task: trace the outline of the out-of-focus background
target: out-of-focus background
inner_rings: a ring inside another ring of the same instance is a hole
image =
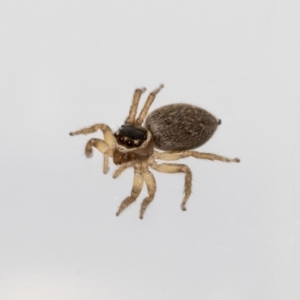
[[[0,99],[1,103],[0,186],[0,300],[67,299],[150,299],[299,300],[300,165],[298,155],[300,151],[299,133],[300,61],[300,3],[295,1],[63,1],[7,1],[0,6]],[[192,159],[184,159],[193,171],[193,191],[185,213],[180,210],[184,179],[182,174],[161,174],[154,171],[157,183],[157,193],[142,222],[138,217],[141,200],[148,194],[145,187],[137,201],[117,218],[115,214],[120,203],[130,193],[134,173],[130,168],[115,181],[111,176],[116,167],[111,162],[109,175],[102,174],[102,156],[97,152],[91,160],[84,157],[85,143],[92,137],[101,137],[101,133],[84,136],[69,137],[68,132],[97,123],[106,123],[115,131],[127,117],[134,89],[145,86],[149,92],[161,83],[166,86],[157,97],[151,110],[167,104],[181,102],[201,106],[223,121],[212,139],[198,150],[242,159],[240,165]]]

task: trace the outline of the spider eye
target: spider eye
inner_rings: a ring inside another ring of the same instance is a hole
[[[130,140],[129,140],[126,142],[126,146],[130,148],[133,147],[133,142]]]
[[[118,136],[117,139],[118,143],[123,144],[124,144],[124,137],[120,136]]]

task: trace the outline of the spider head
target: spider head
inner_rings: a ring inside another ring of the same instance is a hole
[[[129,152],[125,150],[130,150],[138,148],[142,146],[145,141],[147,141],[147,137],[148,133],[146,129],[140,126],[128,125],[122,125],[120,129],[114,134],[116,141],[117,144],[121,149],[118,150],[124,150],[124,152]]]
[[[114,156],[114,162],[117,164],[121,164],[129,161],[141,159],[147,159],[153,152],[153,145],[152,136],[150,132],[145,128],[139,125],[130,125],[126,124],[121,126],[119,130],[114,133],[116,145]]]

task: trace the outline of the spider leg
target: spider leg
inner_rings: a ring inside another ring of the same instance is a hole
[[[125,122],[125,124],[134,124],[139,101],[142,93],[144,93],[146,90],[146,88],[141,88],[143,89],[136,89],[134,93],[132,104],[130,108],[129,116],[127,118]]]
[[[111,148],[113,148],[115,143],[115,141],[111,128],[105,124],[95,124],[95,125],[78,130],[74,132],[70,132],[71,137],[72,136],[82,134],[88,134],[98,131],[96,130],[100,130],[103,132],[104,138],[104,139],[110,147]]]
[[[144,213],[148,206],[153,200],[156,190],[156,183],[155,178],[152,173],[148,170],[148,167],[145,167],[143,171],[143,177],[146,183],[149,195],[143,201],[141,205],[140,215],[140,219],[144,219],[143,218]]]
[[[144,106],[136,122],[137,125],[141,125],[143,122],[147,114],[150,107],[159,91],[164,87],[162,83],[159,87],[150,93]]]
[[[102,153],[103,153],[103,173],[105,174],[108,172],[109,168],[109,156],[113,157],[112,156],[113,151],[112,150],[106,142],[100,139],[92,138],[87,143],[85,149],[85,154],[88,158],[92,157],[93,151],[92,147],[96,148],[97,149]]]
[[[114,172],[113,177],[114,179],[118,177],[122,172],[128,168],[133,166],[136,163],[133,161],[128,162],[123,164]]]
[[[191,171],[189,167],[183,164],[169,164],[167,163],[157,164],[154,160],[150,162],[150,166],[154,169],[159,172],[166,173],[185,173],[184,195],[184,198],[181,205],[181,208],[184,212],[186,209],[186,203],[188,199],[191,194],[192,179],[192,175]]]
[[[125,198],[125,199],[121,204],[116,214],[118,217],[120,213],[132,203],[136,200],[139,195],[141,191],[143,186],[144,180],[142,173],[140,164],[135,164],[134,171],[134,180],[132,189],[131,194],[129,197]]]
[[[221,156],[215,154],[207,153],[201,153],[196,151],[186,150],[188,151],[172,152],[161,152],[155,151],[155,157],[156,159],[167,160],[176,160],[187,157],[193,157],[201,159],[216,160],[222,161],[225,162],[240,162],[240,159],[237,158],[231,159]]]

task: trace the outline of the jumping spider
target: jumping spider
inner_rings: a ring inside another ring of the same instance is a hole
[[[124,170],[130,167],[134,167],[134,180],[131,195],[126,198],[121,204],[116,214],[117,216],[128,206],[136,200],[140,193],[145,181],[149,195],[141,203],[140,218],[142,219],[146,209],[153,199],[156,191],[156,181],[148,166],[159,172],[168,173],[185,173],[184,198],[181,205],[181,210],[186,210],[186,203],[191,193],[192,174],[190,168],[183,164],[165,163],[157,164],[156,159],[171,161],[191,156],[196,158],[213,160],[217,160],[225,162],[239,162],[238,158],[230,159],[218,155],[207,153],[201,153],[190,150],[200,146],[209,140],[217,128],[221,121],[202,108],[188,104],[172,104],[161,107],[155,110],[147,116],[144,127],[142,124],[153,101],[158,93],[164,87],[161,85],[150,93],[144,106],[142,109],[138,118],[136,118],[137,109],[141,94],[145,92],[145,88],[135,90],[132,103],[129,114],[124,124],[114,133],[106,124],[98,124],[70,133],[71,136],[82,134],[89,134],[101,130],[104,136],[104,140],[95,138],[90,139],[87,143],[85,149],[85,153],[88,158],[92,156],[92,147],[97,149],[104,155],[103,172],[106,174],[109,168],[109,157],[112,157],[115,164],[120,166],[114,173],[113,178],[117,178]],[[155,151],[155,148],[166,151],[162,152]]]

